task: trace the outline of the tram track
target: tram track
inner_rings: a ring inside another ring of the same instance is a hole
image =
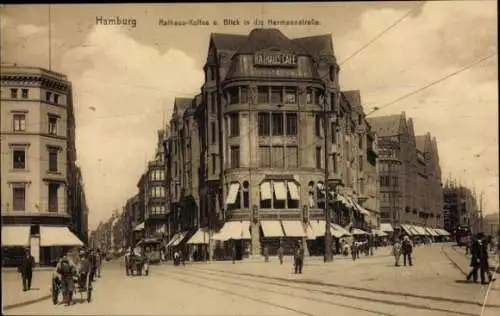
[[[400,315],[408,315],[408,313],[394,313],[395,308],[406,309],[412,310],[411,314],[417,312],[417,310],[443,313],[447,315],[453,315],[476,316],[478,313],[465,312],[458,309],[451,310],[451,309],[431,307],[428,301],[420,304],[403,301],[388,300],[387,297],[370,297],[356,293],[346,293],[346,291],[334,291],[330,289],[325,289],[325,285],[314,285],[308,284],[294,285],[294,280],[281,280],[274,278],[262,277],[245,274],[194,268],[171,270],[173,274],[182,275],[184,278],[178,280],[185,281],[185,277],[214,282],[228,286],[232,286],[250,289],[256,293],[264,292],[282,295],[317,303],[346,308],[373,314],[393,316]],[[172,275],[164,273],[159,273],[168,277],[173,277]],[[278,290],[274,290],[270,287],[278,287]],[[345,302],[334,302],[339,299]],[[349,304],[345,301],[351,301]]]

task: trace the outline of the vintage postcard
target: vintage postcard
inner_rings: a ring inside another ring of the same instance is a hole
[[[493,1],[374,1],[366,2],[256,3],[5,4],[0,6],[1,180],[2,313],[8,315],[281,315],[487,316],[500,315],[500,244],[498,138],[498,58],[497,3]]]

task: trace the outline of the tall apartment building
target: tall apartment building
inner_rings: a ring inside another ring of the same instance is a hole
[[[380,203],[381,221],[390,224],[396,229],[407,224],[433,228],[443,228],[443,194],[437,142],[429,133],[415,136],[412,119],[406,119],[404,111],[402,114],[370,118],[369,122],[377,134],[379,150],[379,161],[378,165],[380,181]]]
[[[209,227],[210,239],[224,241],[233,238],[239,256],[260,254],[262,245],[266,245],[273,251],[282,239],[290,250],[299,239],[314,247],[314,241],[324,235],[325,226],[324,203],[325,192],[331,195],[330,201],[334,200],[332,218],[347,227],[367,228],[378,224],[376,149],[376,135],[372,132],[363,112],[358,91],[341,92],[339,85],[339,68],[334,55],[331,35],[289,39],[277,29],[255,29],[249,35],[211,34],[205,67],[205,80],[200,94],[191,99],[175,99],[173,118],[170,122],[171,135],[167,146],[167,175],[172,203],[169,220],[172,224],[171,236],[177,244],[197,227]],[[327,153],[329,177],[325,186],[325,149]],[[328,113],[325,121],[325,105]]]
[[[480,207],[475,193],[470,189],[453,181],[447,180],[443,189],[444,207],[444,228],[450,232],[454,232],[459,226],[466,227],[474,233],[480,232]]]
[[[76,166],[75,130],[71,84],[64,75],[45,69],[32,67],[2,66],[0,75],[1,87],[1,147],[2,151],[1,172],[2,257],[7,261],[18,256],[24,246],[29,248],[36,261],[42,264],[49,264],[58,259],[64,247],[84,244],[70,230],[83,237],[87,211],[81,178],[74,178]]]

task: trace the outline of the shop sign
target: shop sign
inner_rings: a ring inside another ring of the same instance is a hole
[[[266,51],[263,51],[254,53],[254,66],[279,67],[297,67],[297,55],[293,53],[286,52]]]

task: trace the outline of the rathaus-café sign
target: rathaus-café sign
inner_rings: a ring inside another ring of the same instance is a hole
[[[264,66],[285,67],[297,67],[297,55],[290,53],[278,52],[268,51],[263,52],[256,52],[254,55],[254,66]]]

